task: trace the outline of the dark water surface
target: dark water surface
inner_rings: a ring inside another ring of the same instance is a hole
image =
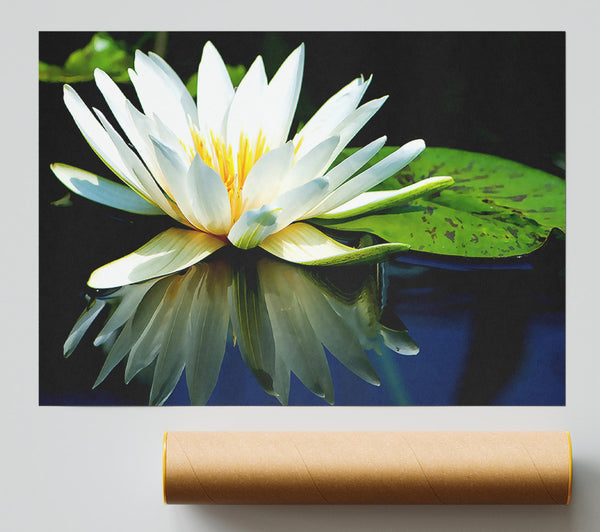
[[[258,285],[263,292],[279,291],[284,310],[299,307],[312,318],[320,320],[321,309],[308,306],[309,290],[320,291],[327,300],[344,307],[340,313],[353,332],[369,329],[374,320],[396,330],[406,329],[419,350],[417,355],[399,354],[383,346],[381,355],[370,349],[365,353],[382,381],[380,387],[367,383],[328,353],[327,360],[335,393],[329,399],[339,405],[561,405],[565,399],[565,342],[563,249],[560,242],[555,242],[528,260],[514,260],[492,269],[488,262],[464,269],[466,263],[445,263],[446,267],[422,265],[423,257],[411,255],[378,268],[309,269],[292,266],[262,256],[259,265],[269,264],[257,274],[255,257],[236,269],[220,259],[222,253],[205,265],[222,273],[223,282],[238,289],[242,299]],[[91,389],[107,354],[91,343],[109,314],[105,308],[68,360],[61,356],[66,337],[87,304],[83,282],[88,272],[75,261],[68,261],[58,269],[54,283],[45,287],[41,306],[40,404],[149,404],[154,365],[143,370],[126,386],[124,381],[125,362],[116,367],[96,390]],[[235,347],[231,333],[216,385],[207,404],[278,404],[278,400],[265,392],[248,366],[248,355],[241,356],[239,324],[234,329]],[[289,405],[327,404],[292,375]],[[190,404],[185,373],[165,404]],[[225,287],[216,289],[224,301],[223,305],[213,303],[208,315],[214,316],[216,306],[234,314],[238,308]],[[354,320],[353,306],[372,321]],[[251,329],[259,343],[270,331]],[[304,354],[310,360],[319,358],[315,349]],[[269,322],[274,332],[280,322],[273,318]],[[299,350],[299,341],[292,344]]]

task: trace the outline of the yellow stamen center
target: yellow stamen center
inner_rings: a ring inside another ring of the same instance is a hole
[[[241,214],[241,194],[246,178],[252,167],[262,155],[268,152],[269,148],[266,143],[266,138],[261,129],[253,143],[244,133],[240,134],[237,156],[234,161],[232,145],[228,145],[211,131],[210,138],[204,137],[194,124],[190,128],[194,146],[184,146],[191,162],[196,155],[200,156],[203,162],[215,170],[220,176],[227,189],[234,221],[238,219]]]
[[[294,161],[296,160],[298,153],[299,150],[303,142],[304,138],[305,137],[301,136],[297,144],[295,145],[294,150]]]

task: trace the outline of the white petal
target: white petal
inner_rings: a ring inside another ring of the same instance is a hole
[[[197,101],[199,129],[205,135],[209,136],[211,130],[220,138],[224,133],[224,122],[230,105],[234,96],[234,89],[229,74],[221,57],[211,42],[207,42],[204,47],[198,70]]]
[[[97,378],[92,387],[93,389],[100,385],[104,380],[129,352],[133,343],[131,330],[132,328],[130,320],[120,333],[110,349]]]
[[[146,197],[151,196],[145,188],[141,179],[137,178],[142,168],[149,180],[153,181],[145,168],[133,152],[108,121],[101,111],[93,107],[93,110],[118,152],[124,165],[128,170],[127,174],[123,176],[124,181],[131,187]]]
[[[260,243],[260,247],[272,254],[286,261],[309,265],[328,265],[355,264],[379,262],[386,260],[409,248],[408,244],[381,244],[359,249],[351,248],[333,240],[311,225],[304,223],[295,223],[274,234],[270,235]]]
[[[158,307],[162,305],[165,294],[171,283],[167,277],[157,280],[143,298],[140,304],[133,310],[133,314],[127,321],[118,337],[112,346],[93,386],[95,388],[103,381],[117,364],[119,364],[132,349],[132,347],[140,342],[141,338],[151,332],[153,322],[156,316]],[[121,290],[128,288],[123,286]]]
[[[243,249],[249,249],[255,247],[270,234],[277,232],[297,219],[318,202],[328,191],[328,181],[323,178],[317,178],[301,186],[286,192],[270,204],[254,210],[246,211],[233,226],[228,236],[229,241],[236,246]]]
[[[234,161],[236,161],[241,135],[245,135],[249,139],[256,139],[260,130],[264,101],[264,97],[267,86],[267,81],[262,58],[258,56],[242,80],[233,98],[228,115],[227,128],[227,142],[232,148]]]
[[[217,382],[226,347],[227,333],[230,322],[227,295],[227,288],[229,284],[230,270],[229,263],[217,261],[209,264],[201,264],[205,267],[206,272],[202,279],[198,281],[194,294],[194,298],[190,310],[190,329],[188,333],[192,338],[190,343],[193,348],[188,354],[185,370],[191,405],[203,405],[208,401]]]
[[[97,86],[102,93],[115,118],[141,157],[152,172],[156,164],[152,147],[148,137],[149,127],[145,118],[126,98],[113,80],[103,71],[96,69],[94,73]],[[139,126],[143,124],[143,128]]]
[[[425,194],[429,194],[447,187],[453,184],[454,180],[450,177],[442,177],[440,176],[426,179],[412,184],[398,190],[392,190],[365,192],[334,209],[320,215],[319,218],[332,219],[338,219],[352,217],[393,207],[405,204]]]
[[[64,85],[64,100],[66,105],[82,134],[88,143],[104,163],[120,178],[127,180],[128,169],[127,165],[123,161],[117,149],[107,133],[75,91],[68,85]]]
[[[386,346],[393,351],[400,354],[410,356],[418,354],[420,350],[419,346],[412,339],[406,330],[396,330],[381,326],[381,335]]]
[[[229,241],[237,247],[243,249],[250,249],[257,246],[266,236],[274,232],[277,222],[277,216],[281,210],[270,205],[266,205],[257,210],[246,211],[232,227],[228,235]]]
[[[171,228],[158,235],[133,253],[112,262],[94,271],[87,284],[94,288],[109,288],[129,284],[172,273],[186,268],[208,256],[225,245],[223,241],[211,235],[197,231]]]
[[[94,109],[103,125],[97,133],[102,133],[104,147],[109,147],[109,143],[112,143],[112,161],[118,160],[119,171],[117,175],[126,183],[146,199],[157,205],[166,213],[175,219],[185,224],[187,223],[175,206],[171,204],[155,181],[154,176],[150,175],[143,165],[99,110]],[[129,102],[125,101],[125,108],[134,112],[129,115],[132,117],[139,113]],[[83,108],[89,115],[88,124],[93,125],[93,121],[97,121],[81,101]],[[147,120],[143,114],[141,120],[140,126],[145,127]],[[157,173],[162,178],[159,167],[155,161],[154,166]],[[155,155],[152,160],[156,160]]]
[[[228,299],[232,328],[238,343],[241,356],[259,383],[267,393],[275,395],[282,404],[287,404],[289,393],[289,385],[290,375],[289,370],[282,361],[280,357],[276,357],[271,320],[268,314],[265,302],[263,281],[257,277],[256,267],[251,262],[248,267],[235,271],[228,289]]]
[[[136,374],[153,362],[167,340],[172,325],[177,302],[181,293],[179,289],[183,280],[183,276],[173,276],[167,279],[169,284],[162,298],[151,310],[151,317],[145,321],[145,327],[134,339],[125,369],[125,382],[129,383]]]
[[[284,179],[280,189],[280,193],[284,192],[297,187],[317,177],[322,176],[329,165],[329,161],[340,140],[338,136],[334,136],[321,142],[294,164]]]
[[[110,108],[115,118],[129,139],[143,157],[143,152],[138,145],[141,144],[139,134],[133,123],[126,106],[127,99],[118,87],[116,83],[103,71],[99,69],[95,69],[94,74],[96,85],[101,92],[107,104]]]
[[[269,84],[266,90],[263,130],[269,146],[276,147],[286,142],[297,104],[302,80],[304,61],[304,47],[302,43],[283,63]]]
[[[258,208],[273,201],[278,196],[282,176],[286,175],[292,164],[294,156],[294,148],[292,143],[288,142],[282,146],[268,152],[259,159],[251,169],[246,178],[242,191],[242,211]]]
[[[186,185],[187,197],[190,202],[194,215],[203,227],[212,234],[223,235],[229,231],[232,222],[231,213],[231,206],[227,189],[220,176],[197,155],[192,162],[188,171]]]
[[[319,177],[286,192],[277,198],[272,204],[281,208],[281,213],[278,217],[278,222],[277,226],[279,230],[301,217],[310,209],[324,198],[329,191],[329,180],[323,177]]]
[[[195,279],[198,274],[194,271],[185,274],[178,290],[176,299],[173,303],[172,320],[160,348],[160,352],[156,360],[150,394],[150,405],[162,405],[170,395],[175,387],[183,371],[188,354],[192,349],[189,325],[190,310],[192,305],[195,285]]]
[[[300,304],[304,310],[318,338],[332,354],[349,369],[364,380],[375,385],[379,385],[380,381],[376,372],[357,339],[357,332],[332,307],[329,302],[332,297],[325,291],[320,288],[304,274],[304,270],[298,267],[294,271],[295,275],[290,275],[289,280],[291,288],[298,298]]]
[[[197,125],[196,119],[197,117],[197,110],[196,105],[186,86],[178,75],[166,61],[161,57],[153,52],[149,52],[148,56],[161,70],[166,75],[169,84],[173,92],[179,94],[179,101],[188,120]]]
[[[94,72],[94,77],[98,88],[102,94],[117,121],[141,157],[152,170],[152,162],[153,158],[152,147],[147,136],[145,127],[141,132],[138,128],[139,121],[134,121],[130,110],[133,106],[121,91],[115,82],[111,79],[109,75],[97,68]],[[136,108],[134,113],[139,113]]]
[[[318,216],[323,213],[330,211],[372,188],[397,172],[417,157],[425,147],[424,140],[412,140],[373,166],[349,180],[334,191],[315,209],[311,212],[312,216]]]
[[[157,161],[154,148],[150,138],[152,136],[159,138],[160,136],[156,129],[154,121],[136,109],[130,101],[124,100],[124,112],[128,117],[128,119],[131,123],[131,131],[136,140],[130,139],[136,149],[155,180],[164,190],[166,187],[162,179],[161,171]]]
[[[333,130],[351,113],[355,110],[363,96],[370,83],[371,77],[365,83],[362,78],[357,78],[347,85],[334,95],[319,109],[294,138],[294,144],[297,146],[302,138],[302,143],[298,150],[298,156],[300,157],[322,140],[332,135]]]
[[[289,401],[290,384],[291,376],[290,371],[282,357],[275,357],[275,369],[272,377],[273,387],[273,394],[282,405],[287,405]]]
[[[206,230],[196,216],[192,204],[192,198],[188,195],[187,186],[188,164],[179,155],[157,139],[150,137],[155,147],[155,152],[168,193],[186,218],[193,226],[201,230]]]
[[[371,143],[357,151],[337,165],[324,175],[330,182],[330,190],[334,191],[352,176],[356,172],[366,164],[381,148],[385,144],[386,138],[385,136]],[[301,218],[306,219],[312,217],[314,212],[321,212],[320,203]],[[326,196],[324,201],[328,201]]]
[[[173,157],[178,160],[187,168],[188,155],[172,132],[162,122],[155,114],[150,118],[140,112],[127,100],[126,108],[142,140],[144,152],[143,159],[150,170],[153,179],[158,186],[158,189],[162,189],[161,194],[168,207],[160,203],[161,208],[165,209],[171,216],[185,224],[186,220],[178,210],[178,206],[172,203],[170,186],[164,174],[164,170],[159,163],[155,141],[159,140],[162,146],[167,146],[169,151],[174,153]]]
[[[259,277],[264,288],[265,300],[272,326],[276,357],[282,359],[286,367],[297,375],[301,382],[315,394],[332,404],[334,399],[333,385],[326,357],[323,348],[312,327],[289,281],[290,266],[272,261],[261,261],[258,265]]]
[[[330,305],[343,320],[355,333],[361,345],[364,350],[378,349],[383,340],[380,337],[380,324],[374,310],[374,297],[377,301],[377,297],[371,290],[367,290],[367,294],[363,291],[362,296],[355,297],[348,301],[339,300],[335,298],[329,298]],[[381,349],[377,353],[382,354]]]
[[[124,325],[133,315],[144,297],[159,279],[153,279],[146,282],[122,287],[116,292],[109,297],[109,300],[119,299],[119,303],[95,339],[93,344],[96,346],[102,345],[114,332]]]
[[[132,189],[78,168],[63,164],[57,163],[51,165],[51,169],[61,182],[73,192],[93,201],[122,210],[139,214],[159,215],[164,213],[161,209],[146,200]]]
[[[135,71],[137,75],[130,76],[145,114],[149,116],[155,114],[187,145],[192,145],[192,139],[189,125],[191,120],[195,123],[197,112],[193,100],[181,82],[181,87],[169,76],[156,60],[151,59],[138,50],[135,55]],[[188,106],[190,101],[193,107]],[[187,98],[183,92],[187,92]]]
[[[151,136],[149,137],[155,149],[155,154],[165,180],[169,189],[176,183],[181,181],[181,175],[185,174],[189,166],[189,162],[186,158],[182,157],[180,153],[174,150],[155,137]]]
[[[366,123],[380,108],[388,97],[386,96],[379,99],[371,101],[361,106],[353,112],[347,117],[332,131],[332,135],[338,135],[340,139],[337,149],[333,152],[330,160],[328,164],[331,164],[339,154]]]
[[[376,155],[386,142],[387,137],[383,136],[355,152],[333,168],[325,175],[330,181],[332,190],[335,190]]]
[[[94,299],[79,317],[68,336],[63,347],[63,353],[65,357],[69,357],[73,352],[95,319],[102,310],[106,303],[104,300]]]
[[[153,132],[148,136],[153,136],[158,139],[176,153],[182,160],[189,160],[191,147],[186,148],[171,129],[156,115],[153,115],[148,118],[149,131]]]
[[[171,202],[158,184],[155,179],[141,162],[137,156],[127,145],[116,131],[110,124],[99,110],[94,109],[104,127],[117,148],[120,152],[125,163],[129,165],[131,175],[135,177],[135,182],[129,184],[144,197],[175,219],[183,223],[187,223],[185,219]],[[135,183],[139,184],[137,187]]]

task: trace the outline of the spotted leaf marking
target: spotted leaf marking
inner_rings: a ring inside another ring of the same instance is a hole
[[[379,185],[377,189],[396,189],[435,175],[448,175],[454,178],[455,184],[447,189],[418,199],[408,205],[360,218],[317,222],[333,229],[374,233],[390,242],[407,242],[415,250],[439,254],[472,257],[503,257],[523,255],[540,247],[554,227],[565,232],[565,183],[562,179],[515,162],[488,155],[443,148],[428,148],[410,165]],[[383,148],[370,166],[390,153],[395,148]],[[353,151],[345,150],[343,155],[347,156]]]

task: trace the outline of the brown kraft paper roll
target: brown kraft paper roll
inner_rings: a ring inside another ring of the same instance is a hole
[[[568,432],[167,432],[164,437],[163,476],[165,503],[220,504],[568,504],[570,500],[572,469],[570,436]]]

